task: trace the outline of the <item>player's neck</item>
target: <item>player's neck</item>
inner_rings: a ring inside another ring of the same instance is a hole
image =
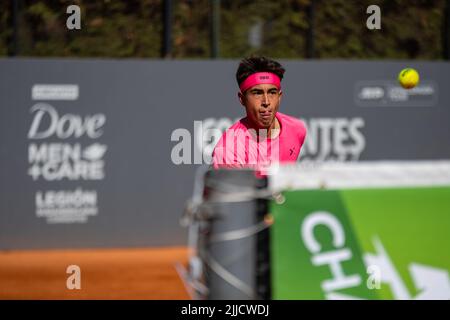
[[[256,135],[258,138],[261,134],[265,137],[268,137],[269,139],[273,139],[277,138],[280,133],[280,124],[277,118],[275,117],[274,121],[268,129],[262,128],[258,128],[258,126],[250,124],[250,127],[255,130]]]
[[[267,135],[270,139],[274,139],[279,136],[280,130],[280,124],[276,116],[271,126],[269,127]]]

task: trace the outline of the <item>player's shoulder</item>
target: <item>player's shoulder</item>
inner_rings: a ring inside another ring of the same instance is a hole
[[[278,112],[277,116],[281,122],[282,126],[287,126],[292,130],[298,131],[301,134],[306,134],[306,127],[304,123],[301,119],[282,113]]]
[[[228,129],[245,128],[245,125],[246,121],[245,123],[246,118],[245,117],[238,120],[229,127]]]
[[[228,136],[233,136],[237,135],[246,134],[248,128],[246,124],[246,118],[241,118],[241,119],[237,121],[233,124],[227,129],[225,130],[224,134]]]

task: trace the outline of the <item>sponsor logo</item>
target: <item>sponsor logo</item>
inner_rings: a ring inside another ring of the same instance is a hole
[[[104,162],[103,157],[107,149],[106,145],[98,143],[94,143],[84,147],[80,143],[54,142],[48,143],[45,142],[41,143],[30,143],[28,149],[28,157],[29,167],[28,174],[35,180],[42,178],[48,181],[58,181],[65,178],[71,180],[100,180],[104,178]],[[28,134],[28,139],[39,140],[49,138],[57,138],[62,139],[88,137],[92,139],[96,139],[102,136],[106,118],[104,114],[98,114],[82,117],[78,115],[68,113],[60,116],[54,107],[45,103],[39,103],[30,108],[34,116]]]
[[[432,81],[421,81],[418,86],[408,90],[401,87],[397,82],[391,81],[360,81],[355,86],[355,102],[358,106],[367,107],[378,107],[382,106],[389,107],[430,107],[437,104],[438,94],[437,84]]]
[[[94,190],[84,190],[78,188],[72,191],[62,190],[54,191],[56,190],[37,191],[35,195],[36,216],[40,218],[45,218],[47,222],[51,224],[58,223],[83,223],[87,222],[89,216],[94,216],[98,214],[97,199],[97,192]]]
[[[379,100],[385,97],[385,91],[383,87],[362,87],[360,91],[358,93],[358,98],[361,100]]]
[[[31,97],[32,95],[32,100],[68,100],[70,101],[77,100],[79,96],[79,89],[78,85],[66,84],[68,85],[54,84],[35,84],[32,88]]]
[[[45,103],[36,103],[30,110],[34,115],[28,134],[28,139],[43,139],[51,137],[56,137],[60,139],[75,138],[86,136],[92,139],[99,138],[103,133],[102,127],[103,127],[106,121],[106,116],[102,114],[89,115],[84,117],[77,115],[68,113],[60,116],[55,108],[49,104]]]
[[[307,135],[299,157],[300,161],[311,161],[315,162],[332,161],[358,161],[366,146],[366,140],[363,131],[365,123],[363,118],[356,117],[354,118],[320,118],[302,119],[307,128]]]
[[[64,181],[76,182],[81,181],[100,181],[105,178],[105,164],[104,157],[108,148],[106,144],[101,143],[97,140],[102,137],[106,119],[106,115],[101,113],[84,115],[67,112],[62,113],[54,106],[46,102],[40,102],[33,105],[30,109],[32,118],[27,136],[30,142],[28,146],[28,174],[33,181],[57,182]],[[73,190],[39,190],[35,192],[35,199],[36,217],[45,218],[47,223],[53,224],[60,223],[86,223],[89,217],[98,215],[98,196],[96,190],[83,190],[79,185]],[[32,100],[78,100],[79,92],[79,85],[34,85],[32,89]]]
[[[104,161],[102,158],[107,149],[106,145],[95,143],[83,148],[80,143],[73,144],[63,143],[49,143],[35,144],[30,144],[28,153],[29,157],[29,168],[28,173],[34,181],[41,178],[47,181],[59,181],[63,179],[74,180],[101,180],[105,177],[104,170]]]
[[[310,261],[313,266],[319,268],[326,265],[329,269],[331,274],[321,282],[321,288],[325,294],[326,299],[334,300],[353,299],[361,298],[340,292],[342,290],[357,287],[362,284],[361,274],[352,273],[348,270],[349,262],[357,255],[350,248],[345,246],[347,235],[341,222],[335,214],[327,211],[315,211],[307,214],[300,227],[300,235],[305,247],[311,255]],[[413,262],[409,264],[408,269],[411,278],[417,290],[418,294],[411,294],[380,239],[376,236],[371,240],[376,253],[365,253],[362,257],[369,277],[366,283],[368,290],[380,289],[380,282],[388,285],[394,299],[405,300],[413,299],[420,300],[443,299],[448,300],[450,296],[450,282],[447,270]],[[332,237],[333,249],[323,250],[322,245],[315,236],[314,230],[319,227],[328,229]]]

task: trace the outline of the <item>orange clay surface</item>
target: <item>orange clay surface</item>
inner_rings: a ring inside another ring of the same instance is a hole
[[[99,249],[11,251],[0,251],[0,299],[162,299],[190,299],[180,278],[175,268],[177,262],[185,266],[187,261],[187,249],[183,247],[167,247],[169,248],[121,249]],[[66,283],[71,274],[66,273],[67,267],[74,264],[81,268],[81,290],[71,290],[67,289]]]

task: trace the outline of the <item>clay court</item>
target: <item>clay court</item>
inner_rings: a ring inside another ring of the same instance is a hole
[[[170,299],[180,300],[190,298],[175,268],[176,262],[186,265],[187,257],[187,249],[183,247],[159,248],[74,250],[0,251],[0,299],[159,299],[163,300]],[[67,278],[71,275],[66,273],[68,265],[78,265],[81,270],[81,290],[69,290],[66,286]]]

